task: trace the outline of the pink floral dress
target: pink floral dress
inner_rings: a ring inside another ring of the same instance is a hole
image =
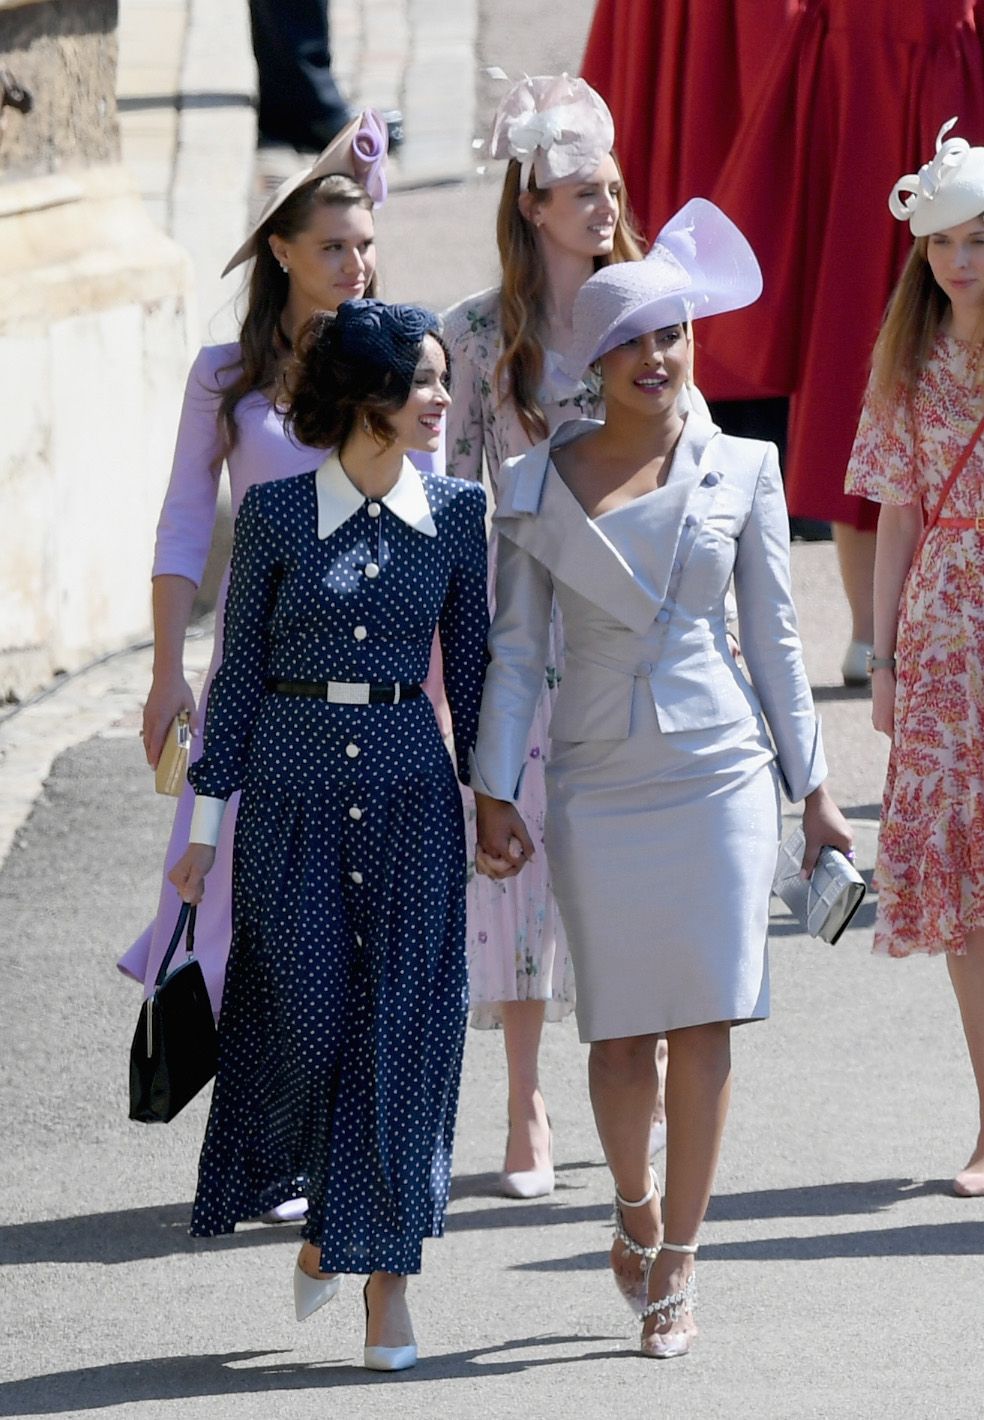
[[[897,644],[897,686],[894,735],[884,795],[875,879],[879,892],[874,951],[902,957],[916,951],[964,953],[966,933],[984,925],[984,535],[976,531],[935,527],[908,575],[900,602]],[[884,504],[905,505],[922,499],[927,512],[935,508],[942,488],[984,411],[984,393],[977,374],[977,348],[942,334],[919,378],[911,402],[883,412],[866,400],[848,469],[846,490]],[[984,512],[984,444],[981,440],[947,498],[943,517],[974,517]]]
[[[536,846],[536,857],[519,876],[499,883],[475,874],[475,814],[472,793],[464,789],[468,854],[468,919],[467,938],[472,1024],[485,1029],[502,1023],[498,1005],[504,1001],[543,999],[548,1020],[560,1020],[572,1010],[575,998],[573,972],[560,916],[551,891],[543,839],[546,804],[544,765],[553,699],[562,671],[562,640],[558,621],[551,628],[551,656],[531,732],[518,806]],[[467,298],[445,314],[445,338],[451,358],[452,405],[447,419],[447,473],[474,480],[481,480],[483,453],[494,493],[501,462],[532,447],[512,403],[494,393],[494,368],[500,352],[499,291],[495,289]],[[600,396],[583,385],[560,393],[554,384],[556,360],[548,351],[546,379],[539,398],[551,430],[567,420],[601,416]],[[495,573],[497,540],[493,537],[489,552],[490,603]]]

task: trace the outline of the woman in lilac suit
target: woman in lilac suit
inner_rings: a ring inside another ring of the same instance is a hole
[[[182,709],[191,712],[194,730],[203,723],[209,686],[222,656],[226,578],[219,594],[213,656],[198,708],[182,669],[184,638],[209,551],[222,463],[228,466],[234,513],[251,485],[277,480],[317,467],[324,455],[289,439],[273,397],[280,372],[291,351],[294,334],[316,310],[335,310],[344,301],[375,294],[374,203],[385,199],[386,127],[370,110],[348,124],[308,169],[287,180],[269,201],[253,231],[230,260],[223,274],[252,258],[247,307],[238,342],[201,348],[188,377],[170,483],[160,517],[153,571],[154,675],[144,711],[142,735],[149,764],[156,767],[170,723]],[[199,912],[196,947],[216,1015],[220,1006],[231,933],[230,896],[235,802],[224,822],[208,896]],[[179,801],[166,858],[157,915],[118,963],[120,970],[147,986],[152,985],[181,903],[167,876],[186,844],[194,796],[189,785]],[[301,1215],[303,1199],[269,1216],[272,1222]]]

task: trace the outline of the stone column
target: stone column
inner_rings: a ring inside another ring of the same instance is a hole
[[[167,476],[194,323],[190,262],[185,253],[153,224],[120,161],[115,95],[117,0],[0,0],[0,95],[13,89],[16,106],[4,104],[0,129],[0,519],[0,700],[21,698],[56,675],[143,637],[149,630],[149,575],[155,523]]]

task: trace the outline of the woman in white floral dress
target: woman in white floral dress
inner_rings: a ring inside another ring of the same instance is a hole
[[[599,414],[598,390],[563,379],[557,366],[569,338],[574,296],[594,269],[613,261],[639,258],[643,254],[628,221],[621,174],[612,153],[614,130],[606,105],[584,81],[563,76],[527,79],[511,87],[495,115],[490,148],[493,157],[509,158],[497,224],[502,286],[465,299],[445,314],[445,338],[450,351],[453,400],[447,428],[447,473],[481,480],[483,456],[494,493],[502,461],[524,453],[562,422]],[[553,1190],[552,1147],[546,1109],[538,1084],[537,1061],[543,1021],[562,1019],[574,1006],[573,976],[561,921],[550,887],[545,854],[541,851],[521,876],[499,882],[474,874],[474,805],[466,790],[469,858],[468,951],[474,1026],[503,1026],[509,1079],[508,1134],[501,1186],[508,1196],[537,1197]],[[531,733],[519,807],[537,845],[541,846],[545,806],[544,757],[553,693],[563,669],[560,628],[554,624],[550,664]],[[494,578],[495,544],[490,549],[490,578]],[[549,122],[562,108],[563,124]]]
[[[887,313],[875,350],[872,378],[848,469],[847,490],[881,503],[876,542],[874,655],[871,660],[873,725],[892,739],[875,874],[879,893],[874,950],[898,958],[919,952],[944,955],[960,1012],[976,1085],[979,1129],[968,1162],[952,1181],[957,1196],[984,1198],[984,638],[984,149],[945,136],[950,124],[940,131],[935,159],[896,185],[910,196],[903,203],[893,191],[890,210],[909,224],[916,241]]]

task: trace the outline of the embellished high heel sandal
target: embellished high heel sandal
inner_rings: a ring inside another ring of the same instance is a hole
[[[636,1316],[641,1317],[646,1305],[649,1270],[659,1251],[659,1246],[645,1247],[631,1238],[625,1229],[621,1210],[626,1207],[633,1208],[644,1206],[657,1196],[658,1190],[655,1174],[650,1170],[651,1182],[650,1187],[643,1197],[637,1200],[625,1200],[616,1189],[613,1216],[613,1224],[615,1237],[629,1253],[638,1258],[639,1278],[630,1280],[616,1273],[614,1279],[618,1289]]]
[[[659,1298],[645,1305],[641,1313],[643,1323],[653,1317],[657,1318],[658,1326],[670,1325],[685,1314],[693,1316],[697,1298],[696,1273],[692,1271],[682,1289],[667,1296]],[[641,1337],[641,1351],[643,1355],[658,1359],[666,1359],[688,1354],[696,1330],[662,1335],[658,1331]],[[659,1249],[653,1250],[696,1256],[698,1244],[683,1246],[664,1242]],[[646,1273],[646,1285],[648,1294],[648,1276],[653,1263],[649,1263]]]

